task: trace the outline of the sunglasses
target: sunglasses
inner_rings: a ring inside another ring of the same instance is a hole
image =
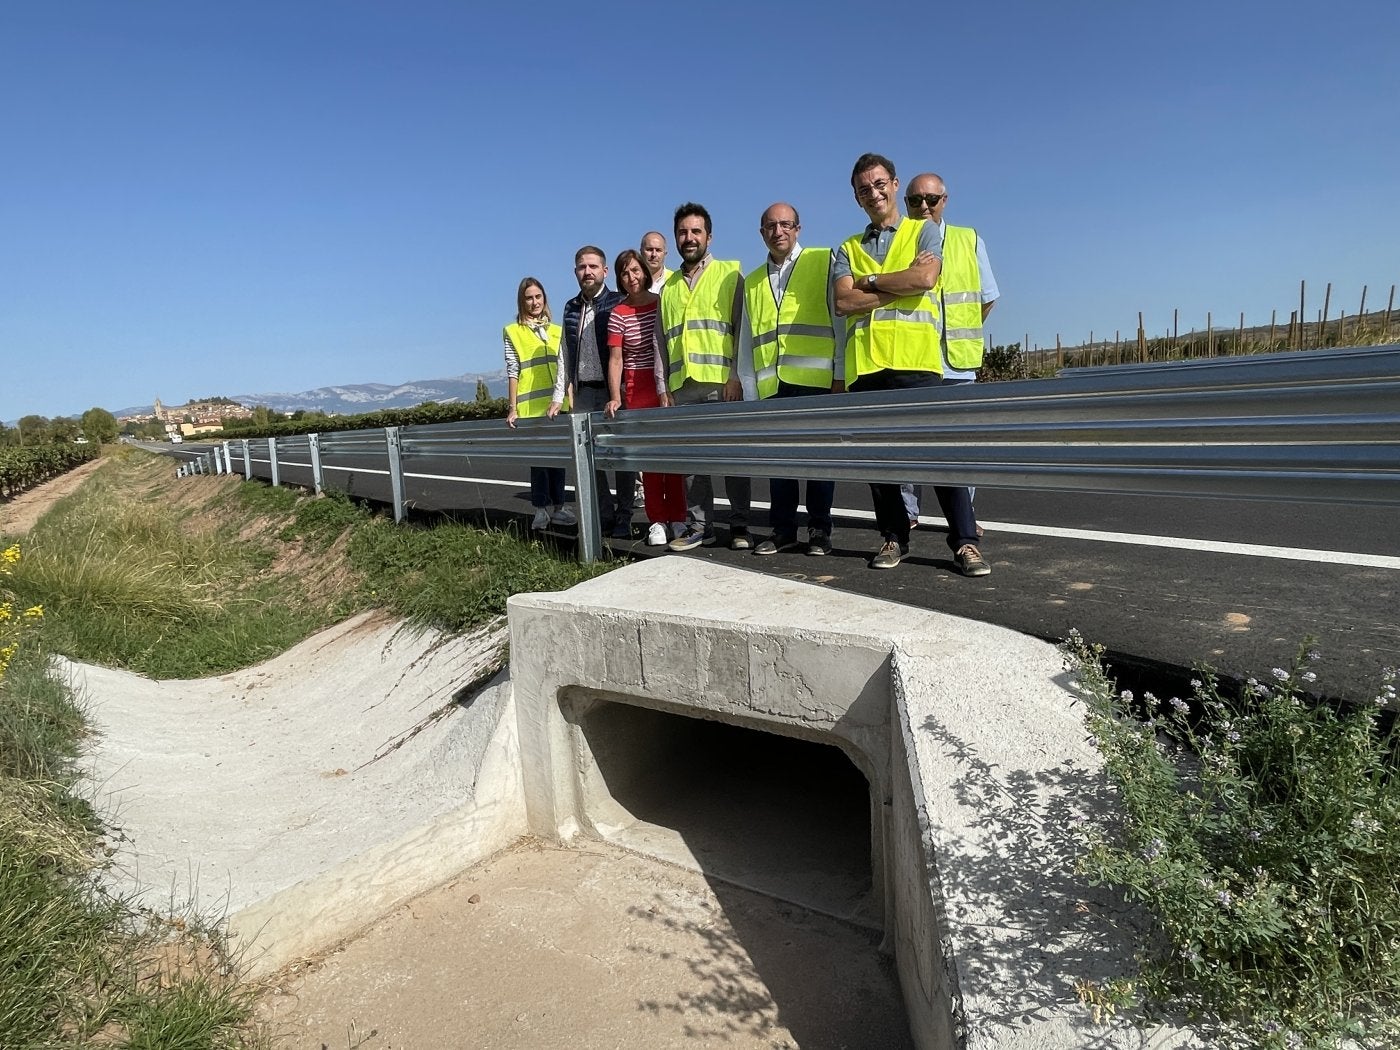
[[[946,196],[946,194],[910,194],[905,197],[906,204],[911,208],[919,207],[921,203],[931,209],[937,206]]]

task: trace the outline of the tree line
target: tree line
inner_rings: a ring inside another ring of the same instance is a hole
[[[80,439],[94,445],[108,444],[116,441],[121,431],[120,425],[112,413],[99,407],[92,407],[78,418],[63,416],[50,418],[34,414],[23,416],[13,428],[0,423],[0,447],[35,447],[51,445],[80,443]]]

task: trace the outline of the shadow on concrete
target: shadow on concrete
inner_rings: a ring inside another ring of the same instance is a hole
[[[963,914],[995,912],[995,919],[971,935],[967,923],[959,935],[966,947],[961,959],[967,987],[977,989],[979,1028],[1019,1030],[1066,1014],[1075,1032],[1074,1045],[1092,1049],[1164,1046],[1169,1033],[1133,1028],[1141,1016],[1120,1016],[1109,1024],[1094,1024],[1087,1007],[1077,1006],[1076,983],[1119,977],[1136,952],[1152,948],[1155,934],[1151,918],[1108,887],[1096,887],[1075,868],[1084,851],[1077,832],[1092,820],[1101,826],[1112,812],[1102,774],[1067,763],[1052,769],[1013,769],[990,763],[939,719],[930,715],[921,726],[959,771],[951,785],[955,801],[979,815],[961,832],[941,831],[948,857],[939,859],[944,884]]]
[[[686,915],[675,903],[657,899],[633,911],[635,918],[684,927],[705,949],[688,963],[697,989],[678,989],[673,999],[640,1001],[639,1009],[653,1013],[667,1010],[710,1019],[694,1038],[773,1038],[781,1025],[801,1048],[912,1047],[892,959],[878,952],[880,915],[871,915],[870,792],[864,777],[839,748],[734,725],[609,703],[595,710],[582,724],[612,800],[641,825],[608,836],[612,841],[658,856],[679,846],[702,871],[720,905],[720,914]]]

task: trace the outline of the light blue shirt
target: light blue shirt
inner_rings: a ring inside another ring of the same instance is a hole
[[[992,302],[999,298],[999,290],[986,253],[985,244],[979,234],[976,238],[976,257],[981,279],[981,301],[984,305]],[[946,327],[941,333],[940,344],[943,369],[943,379],[951,380],[976,381],[976,370],[962,370],[954,368],[949,364]],[[943,223],[934,223],[938,229],[939,239],[941,248],[945,232]]]

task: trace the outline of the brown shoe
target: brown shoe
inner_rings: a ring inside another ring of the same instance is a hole
[[[976,546],[969,544],[965,544],[955,553],[954,562],[959,571],[966,576],[972,577],[985,576],[991,574],[991,567],[985,560]]]

